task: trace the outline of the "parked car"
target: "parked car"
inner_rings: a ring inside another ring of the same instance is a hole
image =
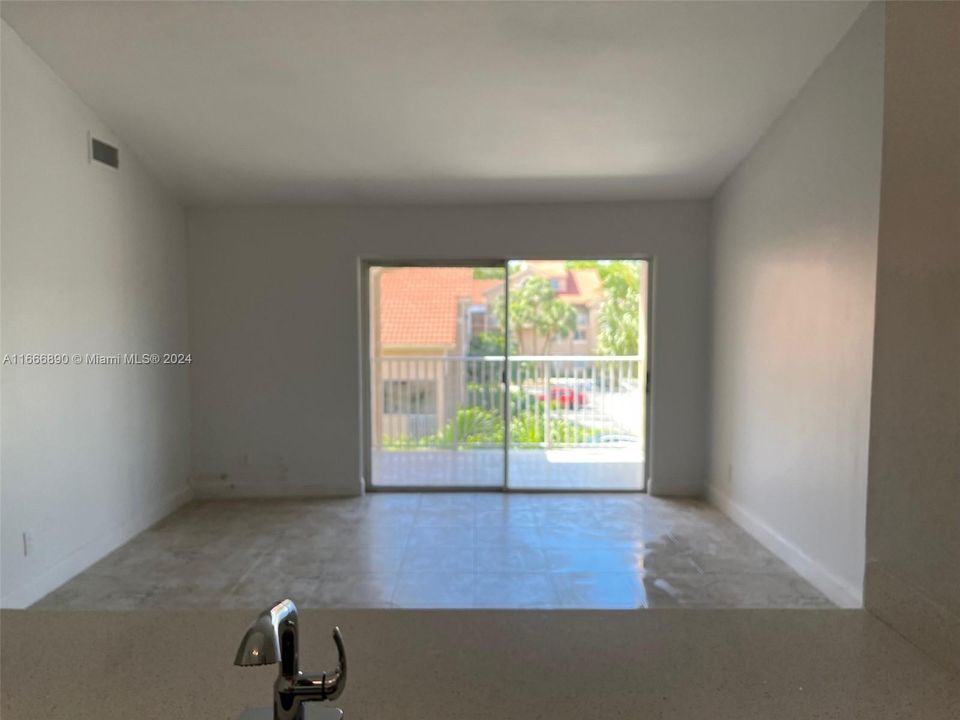
[[[563,386],[554,386],[550,388],[550,398],[551,402],[556,403],[559,407],[567,409],[574,407],[586,406],[589,402],[589,397],[587,393],[580,389]],[[541,391],[536,396],[537,400],[541,402],[545,401],[545,393]]]

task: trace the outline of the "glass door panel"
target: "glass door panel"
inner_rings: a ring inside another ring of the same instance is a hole
[[[449,489],[502,488],[504,484],[504,319],[505,271],[502,265],[485,267],[411,266],[373,266],[369,270],[371,445],[371,485],[376,487],[444,488]]]
[[[513,260],[508,263],[509,300],[508,327],[509,427],[507,451],[508,488],[519,490],[644,490],[646,474],[647,346],[648,262],[633,260],[563,261]]]

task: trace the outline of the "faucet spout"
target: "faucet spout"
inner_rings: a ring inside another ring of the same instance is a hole
[[[332,633],[338,654],[338,664],[334,670],[313,676],[305,675],[299,668],[298,645],[298,611],[292,600],[286,599],[261,613],[247,631],[238,650],[235,661],[236,665],[259,665],[280,663],[279,674],[274,685],[274,720],[304,720],[303,702],[334,700],[341,695],[346,685],[347,671],[346,655],[342,635],[338,627],[334,628]]]

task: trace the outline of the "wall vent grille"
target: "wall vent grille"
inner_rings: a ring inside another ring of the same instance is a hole
[[[119,165],[119,149],[111,145],[96,138],[91,138],[91,157],[93,161],[100,162],[113,168],[118,169]]]

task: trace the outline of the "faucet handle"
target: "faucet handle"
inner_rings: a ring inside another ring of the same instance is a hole
[[[339,627],[335,626],[332,632],[332,636],[337,648],[338,656],[338,665],[342,675],[345,675],[346,671],[346,654],[342,634]]]
[[[326,699],[332,700],[338,698],[342,693],[345,688],[347,677],[347,664],[345,648],[342,635],[339,627],[335,626],[332,632],[332,636],[336,646],[338,655],[338,662],[337,667],[334,671],[323,674],[323,688]]]

